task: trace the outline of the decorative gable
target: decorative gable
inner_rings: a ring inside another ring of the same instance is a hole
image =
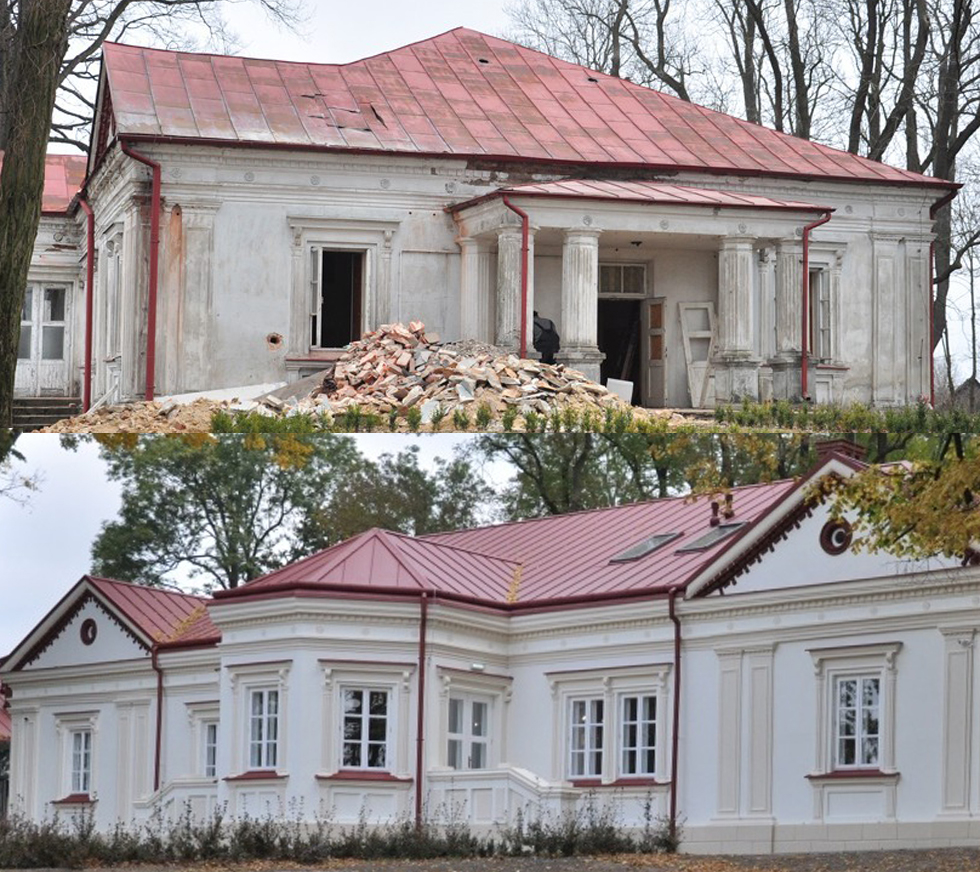
[[[149,656],[149,650],[131,630],[115,615],[102,605],[89,590],[84,593],[53,627],[28,651],[20,665],[20,669],[42,669],[126,660]]]

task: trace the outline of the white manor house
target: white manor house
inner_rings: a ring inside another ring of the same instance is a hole
[[[533,311],[553,320],[562,339],[558,360],[603,381],[610,376],[634,382],[634,401],[645,406],[704,408],[739,398],[856,401],[882,406],[912,403],[932,395],[931,310],[933,218],[957,186],[784,134],[472,30],[458,29],[350,64],[310,64],[105,45],[89,159],[51,156],[49,185],[23,313],[16,391],[21,397],[135,398],[297,379],[336,359],[342,346],[387,322],[421,320],[445,340],[477,339],[531,354]]]
[[[683,822],[683,851],[757,852],[974,844],[980,833],[980,735],[976,659],[980,606],[980,567],[948,561],[913,562],[848,550],[852,531],[806,497],[816,476],[849,475],[862,464],[830,447],[805,479],[735,488],[730,501],[678,498],[415,538],[375,529],[209,600],[90,576],[82,578],[0,665],[12,724],[11,805],[32,819],[87,810],[101,827],[190,809],[201,818],[219,806],[236,815],[325,815],[338,824],[391,820],[451,805],[478,831],[525,815],[574,809],[591,796],[614,807],[625,826],[640,826],[646,801],[658,815]]]

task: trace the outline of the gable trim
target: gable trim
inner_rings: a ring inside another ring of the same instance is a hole
[[[20,671],[35,662],[60,638],[67,627],[86,605],[92,603],[103,612],[108,619],[116,625],[137,644],[145,650],[150,650],[146,642],[101,600],[92,590],[88,588],[76,601],[27,651],[18,661],[11,671]]]

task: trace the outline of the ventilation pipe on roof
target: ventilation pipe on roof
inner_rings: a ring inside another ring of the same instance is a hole
[[[935,381],[933,347],[934,319],[935,267],[935,240],[934,235],[930,243],[929,256],[929,315],[928,322],[929,326],[928,347],[930,378],[930,406],[935,407]],[[957,188],[948,192],[931,206],[929,211],[930,221],[934,222],[938,211],[952,200],[957,195]]]
[[[135,160],[151,168],[152,172],[151,215],[149,264],[149,284],[147,326],[146,371],[145,400],[152,400],[154,396],[156,328],[158,274],[161,198],[161,168],[159,163],[136,151],[123,140],[120,144],[123,152]]]
[[[804,226],[802,235],[803,241],[802,288],[802,324],[801,347],[801,396],[804,401],[810,400],[808,389],[808,363],[809,351],[808,347],[809,281],[809,235],[812,230],[819,226],[828,222],[832,218],[829,210],[823,217]]]
[[[161,774],[161,756],[164,690],[163,681],[163,671],[159,664],[158,657],[158,643],[154,642],[151,649],[151,665],[157,675],[156,706],[155,746],[154,759],[154,792],[158,792],[160,788]]]
[[[86,275],[85,332],[85,337],[84,341],[85,349],[83,399],[83,411],[88,411],[91,405],[92,376],[94,287],[93,283],[94,273],[95,228],[93,210],[83,195],[79,200],[79,204],[86,216],[87,228]]]
[[[674,626],[674,676],[671,742],[671,770],[669,816],[669,832],[671,843],[677,839],[677,802],[679,761],[678,757],[680,716],[681,670],[681,623],[676,613],[675,599],[679,589],[673,587],[669,592],[668,607],[670,619]]]
[[[529,216],[525,211],[511,203],[507,195],[503,195],[502,200],[503,204],[521,218],[522,226],[521,273],[521,313],[520,336],[520,358],[527,358],[527,330],[529,247]]]
[[[416,758],[415,823],[417,830],[422,827],[423,798],[425,701],[426,655],[426,646],[428,607],[428,592],[422,591],[420,595],[420,610],[418,664],[418,677],[417,734]]]

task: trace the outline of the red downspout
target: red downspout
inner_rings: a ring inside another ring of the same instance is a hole
[[[521,218],[522,226],[522,251],[521,274],[521,314],[520,337],[520,358],[527,358],[527,314],[528,292],[529,224],[529,216],[524,210],[512,204],[505,194],[502,198],[503,204]]]
[[[935,381],[933,343],[934,327],[935,263],[935,240],[934,235],[930,243],[929,256],[929,327],[928,350],[930,370],[930,406],[935,408]],[[952,200],[957,195],[957,189],[950,191],[932,205],[929,212],[930,221],[934,222],[938,211]]]
[[[802,301],[801,369],[801,396],[804,401],[809,401],[808,384],[808,358],[809,354],[808,343],[809,276],[809,234],[815,228],[828,222],[832,217],[830,211],[821,218],[803,227]]]
[[[156,713],[156,726],[154,768],[154,792],[159,791],[160,785],[163,708],[164,691],[163,682],[163,672],[158,661],[158,645],[154,643],[151,650],[151,666],[157,674]]]
[[[422,827],[423,793],[424,741],[426,654],[427,621],[428,613],[428,593],[422,590],[420,598],[419,651],[418,656],[419,666],[417,720],[416,778],[415,809],[415,823],[417,830]]]
[[[669,832],[672,842],[677,836],[677,805],[679,760],[678,759],[680,715],[681,678],[681,625],[675,609],[675,599],[678,589],[670,589],[668,603],[670,620],[674,625],[674,676],[671,751],[671,783],[669,817]]]
[[[145,399],[151,401],[154,396],[156,328],[159,242],[160,232],[161,190],[161,168],[159,163],[134,150],[125,142],[121,142],[122,152],[152,169],[152,177],[149,282],[148,314],[147,319],[147,346]]]
[[[94,300],[94,267],[95,233],[94,212],[85,198],[79,198],[79,204],[86,215],[87,225],[86,284],[84,380],[83,395],[83,411],[88,411],[91,405],[92,373],[93,316]]]

